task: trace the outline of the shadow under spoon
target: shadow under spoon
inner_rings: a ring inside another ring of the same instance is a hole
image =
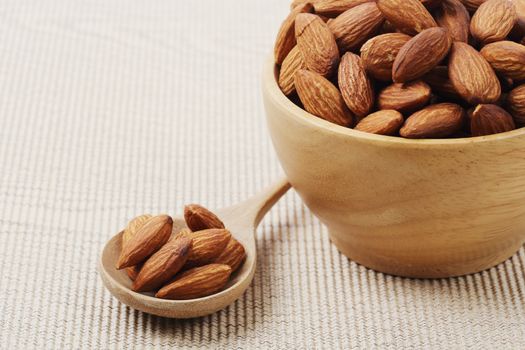
[[[240,297],[249,286],[254,276],[256,265],[256,254],[255,231],[258,225],[265,215],[273,206],[291,187],[286,179],[281,179],[253,197],[239,204],[229,207],[212,211],[218,215],[235,238],[244,245],[246,253],[246,260],[240,269],[233,275],[231,280],[224,290],[212,295],[202,298],[186,300],[171,300],[155,298],[151,295],[138,293],[131,290],[131,281],[124,270],[116,270],[115,265],[121,250],[121,238],[122,232],[116,235],[106,243],[101,255],[98,268],[103,282],[107,289],[121,302],[135,309],[148,313],[160,316],[174,318],[192,318],[211,314],[226,307]],[[186,226],[183,217],[174,217],[174,232]]]

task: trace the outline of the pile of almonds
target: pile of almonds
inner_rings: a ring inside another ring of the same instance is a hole
[[[279,30],[275,45],[275,62],[279,69],[278,84],[285,95],[309,113],[339,125],[371,133],[409,138],[438,138],[480,136],[509,131],[525,125],[525,0],[293,0],[291,11]]]
[[[244,248],[231,234],[217,216],[202,206],[194,204],[185,207],[184,216],[188,229],[183,229],[178,232],[173,232],[173,219],[167,215],[141,215],[129,222],[122,234],[122,250],[116,265],[116,269],[125,269],[129,277],[133,282],[132,289],[137,292],[156,292],[155,297],[169,299],[193,299],[213,294],[223,289],[230,279],[232,273],[239,269],[244,261],[246,256]]]

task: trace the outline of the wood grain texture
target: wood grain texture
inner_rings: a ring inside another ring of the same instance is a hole
[[[428,140],[406,140],[398,138],[364,133],[340,127],[312,116],[292,104],[279,90],[275,80],[274,69],[271,59],[265,69],[263,90],[269,128],[277,154],[290,181],[310,210],[328,227],[332,241],[349,258],[372,269],[395,275],[434,278],[464,275],[487,269],[507,259],[519,249],[525,238],[525,158],[522,151],[525,146],[525,128],[502,134],[468,139]]]

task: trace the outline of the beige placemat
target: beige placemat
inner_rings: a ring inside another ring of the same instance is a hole
[[[346,260],[329,242],[326,231],[293,193],[286,196],[264,221],[257,234],[259,265],[253,285],[239,301],[227,309],[208,317],[183,322],[149,316],[125,307],[110,296],[97,276],[96,261],[104,242],[124,225],[127,219],[144,212],[179,212],[186,201],[199,202],[215,208],[242,200],[277,178],[281,172],[266,130],[259,86],[262,64],[271,47],[274,35],[289,6],[284,0],[191,0],[132,1],[128,0],[4,0],[0,4],[0,349],[92,349],[179,348],[297,349],[419,349],[426,348],[525,349],[525,250],[497,268],[474,276],[438,281],[400,279],[375,273]]]

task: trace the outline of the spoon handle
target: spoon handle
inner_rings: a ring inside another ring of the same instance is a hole
[[[286,178],[281,178],[254,196],[236,205],[222,210],[224,216],[235,218],[236,223],[242,227],[248,226],[257,227],[265,215],[282,196],[292,187]]]

